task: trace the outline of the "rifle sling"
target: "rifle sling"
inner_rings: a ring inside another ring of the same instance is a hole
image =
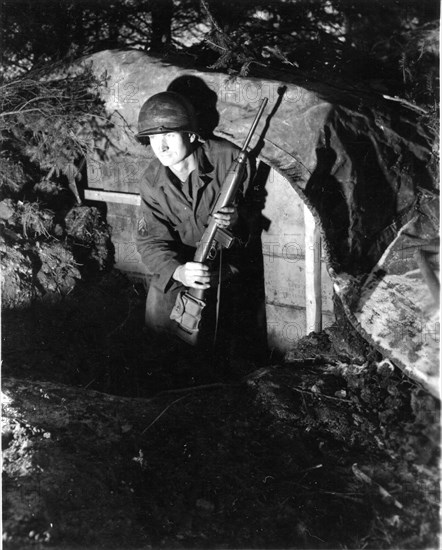
[[[219,318],[220,308],[221,293],[222,275],[222,248],[220,248],[219,253],[218,281],[216,300],[215,319],[215,325],[213,341],[213,347],[215,347],[217,339],[218,331]]]

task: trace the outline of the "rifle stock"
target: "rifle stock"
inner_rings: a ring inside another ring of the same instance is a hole
[[[264,98],[261,103],[257,114],[237,158],[233,162],[230,167],[209,215],[207,226],[197,247],[194,257],[194,262],[206,263],[214,259],[219,248],[229,248],[233,241],[234,237],[229,231],[219,227],[213,215],[222,208],[234,202],[243,178],[247,157],[247,148],[268,100]],[[197,345],[201,319],[205,305],[205,289],[189,288],[179,294],[170,316],[171,320],[175,321],[174,325],[176,334],[183,340],[192,345]]]

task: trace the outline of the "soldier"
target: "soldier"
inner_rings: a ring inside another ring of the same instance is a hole
[[[225,284],[235,286],[232,282],[240,272],[240,263],[234,250],[228,250],[224,257],[221,278],[217,266],[210,270],[208,266],[193,261],[196,246],[202,236],[212,207],[230,166],[238,153],[238,148],[223,140],[208,139],[204,141],[200,138],[194,108],[185,97],[175,92],[168,91],[154,95],[143,104],[139,114],[137,139],[147,146],[151,146],[156,157],[149,166],[140,185],[141,204],[137,236],[137,247],[143,261],[153,275],[147,296],[145,320],[147,326],[157,332],[172,332],[173,326],[169,316],[174,306],[177,294],[185,287],[209,289],[208,307],[216,302],[216,296],[211,296],[219,280],[230,281]],[[250,180],[250,165],[248,165],[242,191],[237,203],[223,208],[214,215],[218,225],[231,230],[243,243],[247,238],[247,225],[244,214],[244,194]],[[227,301],[231,302],[232,292],[224,292]]]

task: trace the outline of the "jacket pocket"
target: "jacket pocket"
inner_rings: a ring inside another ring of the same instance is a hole
[[[195,224],[192,212],[189,212],[186,216],[182,218],[180,222],[175,225],[174,229],[178,234],[180,238],[183,243],[189,246],[195,246],[197,238]]]

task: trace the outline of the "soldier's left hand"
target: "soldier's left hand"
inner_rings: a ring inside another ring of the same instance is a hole
[[[218,226],[224,228],[228,228],[234,226],[238,219],[238,214],[237,207],[232,205],[233,206],[226,206],[222,208],[217,212],[213,215]]]

